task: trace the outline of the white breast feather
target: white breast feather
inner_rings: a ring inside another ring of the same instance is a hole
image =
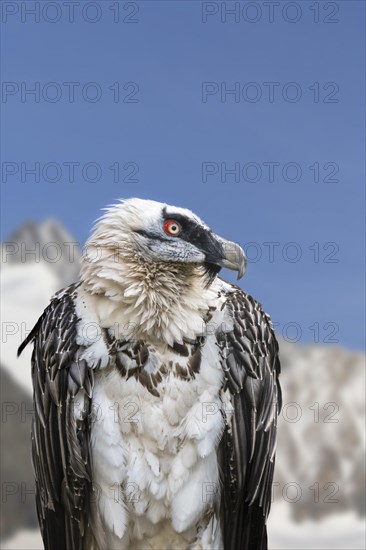
[[[217,306],[202,350],[200,372],[189,382],[169,374],[159,397],[154,396],[133,377],[125,381],[117,370],[105,370],[109,360],[108,351],[101,333],[100,309],[94,307],[96,299],[80,292],[76,311],[81,319],[78,329],[78,343],[87,347],[83,356],[92,369],[99,363],[100,368],[95,372],[95,384],[93,395],[94,422],[91,429],[93,481],[98,495],[97,504],[100,515],[115,544],[118,539],[125,548],[131,539],[148,537],[151,542],[156,534],[153,527],[171,525],[174,533],[187,537],[191,529],[201,529],[203,537],[212,541],[204,548],[219,548],[221,537],[213,518],[209,525],[200,525],[206,511],[218,496],[219,476],[216,453],[224,427],[221,408],[229,404],[222,402],[220,391],[223,379],[214,329],[224,323],[230,324],[231,320],[224,318],[216,288],[208,293],[209,301]],[[178,361],[182,358],[165,347],[150,358],[144,368],[154,370],[156,361]],[[195,319],[193,332],[187,329],[187,323],[182,323],[170,332],[176,342],[198,331],[198,323]],[[203,323],[199,315],[201,334]],[[179,338],[173,333],[179,330]]]

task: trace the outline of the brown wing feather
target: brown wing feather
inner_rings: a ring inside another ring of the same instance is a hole
[[[280,371],[277,342],[269,318],[263,311],[260,304],[247,294],[235,286],[234,291],[228,294],[226,305],[233,320],[233,330],[227,333],[222,332],[218,338],[226,380],[225,389],[229,390],[234,411],[231,419],[227,418],[226,427],[219,451],[219,459],[223,482],[222,517],[224,544],[225,550],[243,549],[248,550],[267,550],[266,519],[269,513],[275,456],[277,417],[281,407],[281,394],[278,378]]]
[[[76,325],[78,320],[75,311],[74,302],[78,285],[74,284],[57,294],[46,309],[27,338],[19,348],[18,355],[29,342],[33,341],[32,368],[34,407],[34,416],[32,428],[32,456],[36,482],[36,500],[38,516],[44,543],[46,550],[81,550],[92,546],[88,527],[90,496],[92,492],[89,453],[89,420],[93,382],[93,373],[80,358],[81,351],[76,341]],[[75,395],[79,394],[85,400],[80,419],[75,419],[73,412]]]

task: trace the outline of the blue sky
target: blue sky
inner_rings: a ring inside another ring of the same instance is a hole
[[[341,345],[356,349],[364,348],[364,114],[364,1],[274,3],[272,23],[267,2],[239,2],[237,15],[224,14],[236,3],[169,1],[103,2],[78,2],[72,23],[68,4],[38,2],[2,2],[2,199],[2,230],[3,240],[25,220],[59,219],[82,244],[101,208],[119,198],[140,196],[191,208],[219,233],[244,245],[249,255],[249,268],[240,285],[262,302],[283,335],[306,342],[338,340]],[[40,181],[24,171],[39,163]],[[39,98],[23,92],[38,86]],[[24,9],[39,9],[39,21]],[[70,176],[70,163],[74,163],[74,182]],[[70,87],[74,87],[74,102],[70,102]],[[225,168],[237,170],[236,176],[225,172]],[[113,22],[119,4],[119,21]],[[119,165],[119,181],[113,181]],[[268,255],[272,245],[275,256]],[[224,92],[236,89],[236,95]]]

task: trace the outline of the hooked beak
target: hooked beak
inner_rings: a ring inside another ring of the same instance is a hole
[[[210,263],[232,270],[237,271],[238,273],[237,279],[242,278],[245,273],[247,262],[245,254],[242,248],[236,243],[228,241],[215,234],[212,234],[212,238],[215,244],[215,246],[211,248],[210,252],[206,254],[206,260]]]

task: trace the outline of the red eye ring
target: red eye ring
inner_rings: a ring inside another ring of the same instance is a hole
[[[164,225],[164,229],[167,234],[173,236],[177,236],[179,235],[181,230],[180,226],[176,221],[171,219],[171,220],[166,221]]]

